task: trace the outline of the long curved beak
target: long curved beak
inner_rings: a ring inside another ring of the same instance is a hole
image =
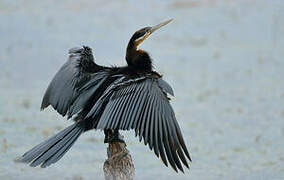
[[[149,34],[151,34],[158,29],[159,29],[164,26],[171,22],[173,19],[172,19],[165,21],[159,24],[152,27],[151,28],[149,32],[151,33]]]

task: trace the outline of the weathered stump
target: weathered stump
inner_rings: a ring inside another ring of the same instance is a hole
[[[107,150],[107,154],[108,158],[104,163],[104,168],[103,166],[104,172],[105,180],[132,180],[134,179],[135,171],[134,164],[132,160],[131,156],[129,152],[126,148],[126,144],[121,142],[111,142],[108,147]]]

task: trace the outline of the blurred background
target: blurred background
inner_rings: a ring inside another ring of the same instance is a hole
[[[284,58],[284,1],[280,0],[168,0],[146,1],[118,0],[103,1],[85,0],[60,1],[52,0],[43,1],[31,0],[0,0],[0,179],[10,180],[17,179],[56,179],[76,180],[103,179],[103,163],[106,158],[106,146],[103,142],[103,133],[94,131],[84,134],[68,153],[57,163],[47,169],[31,168],[24,164],[15,164],[13,159],[71,123],[59,115],[51,107],[40,113],[41,99],[51,79],[67,59],[67,50],[75,46],[87,45],[93,48],[98,63],[106,65],[125,65],[125,49],[132,34],[141,27],[154,25],[170,18],[174,18],[173,22],[155,33],[140,46],[151,54],[157,71],[164,74],[164,79],[172,85],[176,95],[172,102],[177,117],[193,160],[190,170],[177,174],[171,169],[165,167],[159,159],[130,132],[124,133],[128,147],[133,157],[136,169],[136,179],[197,179],[201,180],[254,179],[272,180],[284,179]]]

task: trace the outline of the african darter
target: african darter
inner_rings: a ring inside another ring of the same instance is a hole
[[[68,127],[25,153],[18,161],[28,163],[33,167],[40,165],[43,168],[48,166],[58,161],[70,148],[82,133],[94,129],[104,130],[105,134],[105,143],[114,142],[123,140],[118,131],[121,130],[134,130],[140,141],[143,139],[145,144],[160,158],[167,167],[170,164],[175,171],[181,170],[183,173],[183,168],[181,162],[189,169],[188,160],[191,161],[189,154],[182,136],[181,131],[172,108],[169,101],[170,99],[168,95],[174,95],[173,91],[169,84],[163,80],[161,75],[153,70],[152,60],[147,52],[137,48],[141,43],[150,36],[153,32],[172,21],[173,20],[169,20],[152,27],[146,27],[136,31],[129,41],[126,52],[126,57],[127,65],[122,67],[107,67],[98,65],[94,61],[94,57],[90,48],[85,46],[78,48],[73,48],[69,50],[69,58],[57,73],[49,85],[43,98],[41,109],[44,109],[50,105],[60,114],[74,120],[74,124]]]

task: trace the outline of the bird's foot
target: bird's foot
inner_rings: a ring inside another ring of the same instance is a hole
[[[109,143],[118,142],[125,143],[124,139],[123,141],[123,136],[120,134],[118,130],[104,130],[105,134],[104,144],[105,143]]]

